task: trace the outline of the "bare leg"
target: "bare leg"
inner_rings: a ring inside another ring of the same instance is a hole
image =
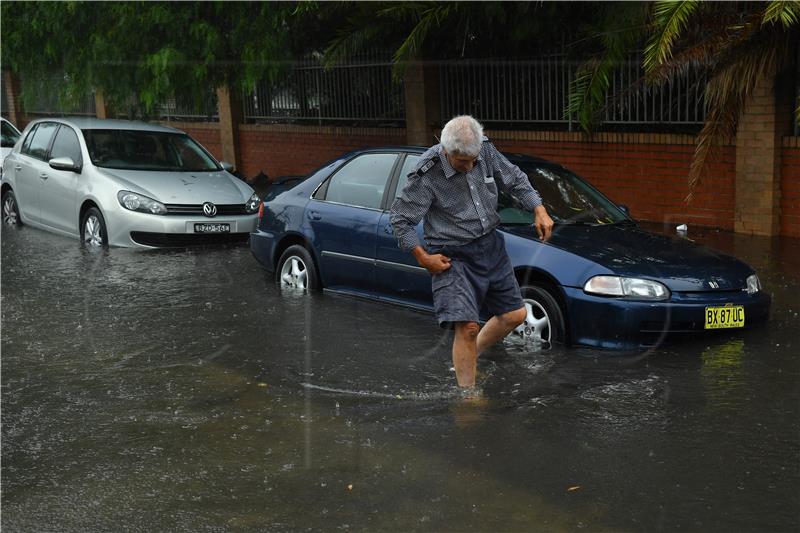
[[[527,311],[525,307],[501,315],[492,317],[484,326],[477,337],[477,353],[480,354],[510,333],[515,328],[524,322],[527,315]]]
[[[476,322],[457,322],[455,325],[455,334],[452,351],[453,362],[459,387],[473,387],[475,384],[477,353],[477,340],[480,327]]]

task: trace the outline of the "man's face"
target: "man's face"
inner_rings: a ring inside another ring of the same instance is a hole
[[[465,173],[470,171],[475,165],[477,157],[467,156],[456,153],[449,153],[445,151],[447,159],[452,168],[458,172]]]

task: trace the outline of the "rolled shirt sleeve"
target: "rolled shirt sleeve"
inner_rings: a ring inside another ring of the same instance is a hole
[[[506,191],[519,201],[524,209],[532,211],[537,207],[542,204],[542,199],[538,192],[533,188],[527,175],[517,166],[512,163],[501,153],[496,148],[493,144],[489,144],[493,166],[503,185]]]
[[[433,200],[433,194],[425,182],[425,177],[412,172],[408,178],[406,185],[399,196],[394,201],[391,208],[390,219],[399,247],[405,251],[411,251],[417,246],[421,246],[415,227],[427,212]]]

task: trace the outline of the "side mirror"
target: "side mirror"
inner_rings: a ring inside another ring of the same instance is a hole
[[[57,157],[49,160],[49,164],[51,168],[58,170],[69,171],[80,173],[81,167],[74,162],[71,158],[67,157]]]
[[[223,169],[224,170],[228,172],[232,172],[234,167],[233,164],[224,161],[220,161],[220,164]]]

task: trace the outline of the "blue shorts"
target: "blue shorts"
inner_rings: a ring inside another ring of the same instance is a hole
[[[451,259],[451,267],[443,272],[432,276],[433,301],[437,319],[441,327],[452,327],[454,322],[479,322],[482,316],[498,316],[524,307],[519,287],[510,260],[506,251],[503,237],[495,230],[475,240],[463,245],[432,246],[429,250],[430,254],[441,253]]]

